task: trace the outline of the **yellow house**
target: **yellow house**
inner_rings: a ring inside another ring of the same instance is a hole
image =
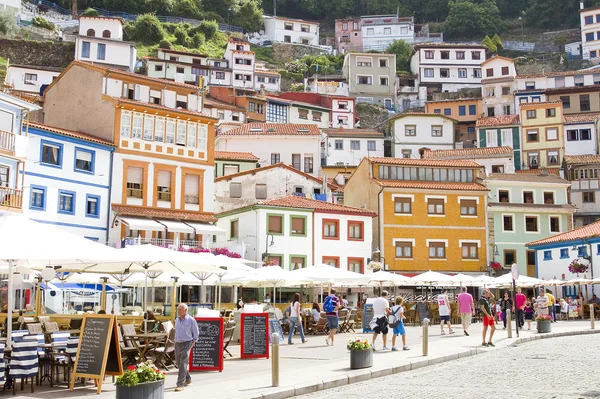
[[[522,147],[523,159],[522,169],[555,168],[560,168],[564,153],[564,123],[562,103],[559,101],[541,102],[521,103],[520,105],[522,140]]]
[[[488,256],[486,226],[487,188],[476,180],[483,174],[483,169],[478,163],[468,160],[435,160],[388,158],[364,158],[344,188],[346,205],[365,208],[379,213],[373,224],[373,244],[380,250],[389,270],[412,273],[433,270],[451,272],[478,272],[485,269]]]

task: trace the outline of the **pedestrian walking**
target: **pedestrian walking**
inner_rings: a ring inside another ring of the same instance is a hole
[[[472,317],[475,313],[474,301],[472,295],[468,293],[466,287],[462,287],[462,293],[457,297],[458,306],[461,317],[461,319],[464,335],[469,336],[468,329],[471,323]]]
[[[297,326],[301,337],[302,343],[306,343],[307,341],[304,335],[304,331],[302,321],[302,316],[300,302],[300,294],[296,292],[290,306],[290,330],[288,338],[288,344],[291,345],[293,344],[292,340],[294,333],[296,325]]]
[[[508,292],[505,292],[503,298],[501,299],[500,304],[504,329],[506,329],[507,325],[507,311],[509,310],[513,311],[513,303],[511,298],[510,297]]]
[[[339,325],[338,311],[340,307],[340,303],[339,298],[335,295],[336,291],[334,288],[331,288],[329,294],[326,298],[323,305],[323,309],[326,313],[327,323],[329,330],[329,335],[325,340],[327,345],[334,346],[334,337]]]
[[[531,330],[531,323],[533,319],[534,312],[534,308],[531,301],[529,300],[528,299],[524,308],[524,318],[527,323],[528,330]]]
[[[372,341],[373,348],[375,351],[375,342],[378,335],[382,333],[383,346],[382,350],[388,350],[387,343],[387,335],[389,330],[387,317],[390,313],[388,297],[388,293],[386,290],[382,290],[380,296],[373,301],[373,317],[370,324],[374,330]]]
[[[402,340],[403,350],[409,350],[409,349],[406,343],[406,331],[404,325],[404,319],[405,319],[403,306],[404,300],[402,297],[395,297],[395,305],[391,308],[390,313],[392,315],[397,319],[398,323],[393,329],[392,346],[391,351],[397,351],[396,342],[397,336],[400,335]]]
[[[483,314],[482,346],[486,347],[489,346],[496,346],[492,343],[492,339],[496,328],[495,323],[494,315],[489,301],[494,299],[494,296],[490,290],[486,289],[478,303]],[[489,339],[486,343],[486,335],[489,327],[490,331]]]
[[[535,305],[536,313],[538,316],[543,315],[548,315],[549,312],[548,307],[548,298],[545,294],[544,289],[542,286],[539,290],[539,294],[537,298],[536,297]]]
[[[191,377],[188,371],[189,357],[190,351],[193,345],[198,339],[199,333],[198,326],[195,319],[188,314],[188,306],[184,303],[180,303],[177,309],[178,316],[175,321],[175,357],[178,370],[178,375],[175,392],[183,391],[184,387],[191,384]]]
[[[556,322],[556,309],[555,304],[556,306],[556,300],[550,289],[546,289],[546,296],[548,299],[548,307],[549,313],[553,319],[552,322]]]
[[[448,325],[449,334],[454,334],[454,331],[451,326],[451,321],[450,316],[451,314],[449,302],[448,300],[447,289],[444,289],[441,294],[438,295],[438,306],[439,310],[440,320],[441,335],[445,335],[444,324]]]
[[[515,298],[515,304],[517,315],[518,324],[521,329],[523,327],[525,322],[524,317],[524,311],[527,300],[526,296],[522,293],[521,287],[517,287],[517,292]]]

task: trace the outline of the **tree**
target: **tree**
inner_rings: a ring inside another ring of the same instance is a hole
[[[525,14],[525,21],[527,25],[536,27],[547,28],[556,28],[567,25],[579,25],[579,0],[531,0],[530,5]]]
[[[172,0],[148,0],[148,6],[151,7],[149,11],[158,15],[168,15],[172,14],[174,5]]]
[[[193,0],[179,0],[175,2],[173,10],[173,14],[177,16],[188,18],[200,18],[201,16],[200,2]]]
[[[16,19],[14,14],[7,10],[0,10],[0,32],[4,35],[9,36],[13,34],[17,31]]]
[[[263,11],[259,4],[259,0],[247,0],[242,4],[241,4],[238,11],[232,20],[232,24],[241,27],[246,33],[254,32],[258,32],[262,29],[263,21],[262,17]]]
[[[494,42],[490,37],[486,35],[484,39],[482,40],[481,44],[486,47],[489,51],[493,53],[497,53],[497,46]]]
[[[139,17],[135,22],[133,26],[133,39],[148,45],[159,43],[164,38],[165,34],[161,23],[156,16],[150,14],[146,14]]]
[[[463,38],[486,34],[494,34],[503,32],[507,27],[500,17],[498,8],[495,3],[495,0],[483,0],[479,3],[476,3],[472,0],[451,0],[449,14],[444,23],[444,29],[446,37]]]
[[[409,71],[409,60],[411,53],[411,49],[408,43],[403,40],[395,40],[386,48],[385,53],[396,54],[396,71]]]
[[[99,15],[98,11],[92,8],[88,8],[81,14],[84,16],[97,16]]]

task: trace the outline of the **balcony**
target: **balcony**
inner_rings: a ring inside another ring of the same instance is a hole
[[[15,134],[2,130],[0,130],[0,151],[1,151],[7,152],[14,156],[15,146]]]
[[[0,187],[0,209],[5,208],[21,209],[22,207],[23,190],[12,188],[4,187]]]

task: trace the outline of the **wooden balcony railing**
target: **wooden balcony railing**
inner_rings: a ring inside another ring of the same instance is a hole
[[[14,153],[15,147],[15,135],[12,133],[2,130],[0,130],[0,150],[3,150],[12,153]]]
[[[21,209],[22,207],[23,190],[12,188],[4,187],[0,187],[0,207],[16,208]]]

